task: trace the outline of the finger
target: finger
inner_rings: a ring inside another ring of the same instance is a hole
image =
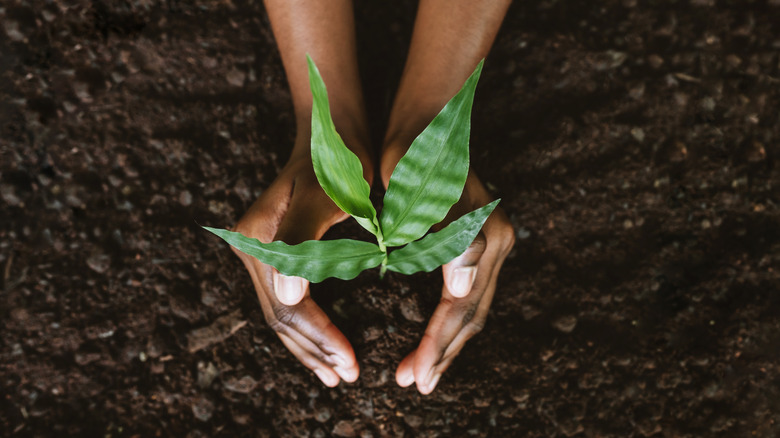
[[[407,387],[414,383],[414,373],[413,368],[415,355],[415,351],[413,351],[403,359],[399,365],[396,372],[396,381],[400,387]]]
[[[318,361],[319,368],[325,367],[334,372],[344,381],[353,382],[358,378],[359,370],[352,347],[344,336],[332,323],[317,305],[308,296],[293,310],[289,310],[287,314],[292,316],[279,315],[282,319],[276,321],[285,321],[274,323],[273,327],[277,334],[284,335],[289,342],[285,344],[290,348],[290,343],[294,343],[298,351],[302,351]]]
[[[446,284],[443,288],[441,300],[431,319],[415,355],[413,370],[418,390],[424,395],[433,391],[443,373],[468,340],[481,330],[481,323],[487,314],[495,288],[497,275],[501,262],[496,260],[495,254],[491,252],[482,255],[477,265],[478,275],[473,284],[471,293],[462,298],[455,297],[449,290]]]
[[[323,311],[310,297],[307,290],[302,300],[296,306],[287,306],[281,303],[273,292],[271,276],[273,268],[247,256],[244,260],[256,289],[265,319],[275,332],[283,334],[300,349],[307,352],[340,376],[344,381],[353,382],[358,378],[359,368],[352,347],[341,331],[334,325]]]
[[[497,208],[488,218],[478,236],[465,253],[443,267],[444,284],[441,300],[414,355],[412,370],[417,389],[423,394],[428,394],[434,390],[441,377],[471,337],[481,331],[494,295],[499,271],[514,243],[514,233],[510,222],[501,208]],[[470,170],[461,200],[454,206],[440,226],[445,225],[478,206],[486,204],[491,197],[474,173]],[[406,378],[406,369],[399,366],[398,374]],[[471,267],[476,269],[459,269]]]
[[[485,293],[480,300],[475,311],[473,311],[473,316],[470,321],[465,322],[468,317],[468,313],[463,317],[465,323],[445,349],[438,360],[426,374],[430,376],[426,388],[424,389],[425,393],[429,393],[434,390],[439,381],[439,377],[448,369],[454,360],[465,346],[466,342],[480,332],[482,327],[481,321],[485,320],[491,303],[496,283],[497,277],[495,275],[488,286],[489,294]],[[421,345],[418,350],[426,351],[426,346]],[[426,371],[420,371],[421,374]]]
[[[308,367],[313,370],[326,385],[338,384],[339,377],[347,382],[357,380],[359,370],[352,347],[342,333],[336,328],[325,314],[311,299],[308,292],[308,281],[297,277],[283,276],[270,266],[262,263],[252,257],[238,251],[237,252],[251,276],[266,320],[278,335],[288,349]],[[311,169],[309,176],[299,168],[287,166],[277,179],[252,206],[236,227],[237,231],[265,242],[280,240],[295,244],[311,238],[320,238],[328,227],[339,220],[338,210],[319,187]]]
[[[273,283],[272,287],[273,295],[268,297],[273,314],[269,316],[277,321],[275,330],[283,332],[299,346],[325,363],[345,381],[352,382],[356,380],[359,374],[359,368],[351,345],[343,334],[309,296],[309,282],[303,278],[283,275],[272,269]],[[296,179],[287,211],[280,224],[274,239],[283,241],[289,244],[295,244],[308,240],[319,239],[332,224],[338,221],[341,213],[324,193],[315,180],[312,186],[313,171],[310,178],[305,176]]]
[[[322,362],[328,364],[344,381],[353,382],[358,378],[359,368],[352,347],[341,331],[334,325],[323,311],[308,295],[299,304],[290,309],[305,318],[288,318],[288,328],[293,330],[285,330],[286,334],[305,350],[310,352]]]
[[[486,248],[487,244],[484,233],[480,232],[471,244],[462,254],[443,266],[442,270],[444,281],[446,288],[453,297],[460,298],[465,297],[471,290],[477,275],[478,263]]]
[[[271,314],[266,316],[273,329],[278,333],[284,334],[302,350],[308,353],[327,366],[344,380],[348,382],[353,382],[358,378],[359,370],[354,351],[345,336],[331,321],[318,305],[312,300],[307,291],[306,296],[296,306],[287,306],[280,303],[271,304]],[[273,300],[274,296],[269,294],[268,298]]]
[[[317,376],[327,387],[336,387],[340,381],[339,376],[328,366],[324,364],[304,349],[296,342],[291,338],[281,333],[277,333],[277,334],[283,343],[294,356],[305,366],[314,372]]]

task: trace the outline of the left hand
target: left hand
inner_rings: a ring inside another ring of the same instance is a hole
[[[480,332],[484,325],[496,288],[499,271],[515,242],[514,230],[505,213],[499,206],[494,210],[469,248],[461,255],[442,267],[444,282],[441,300],[428,325],[419,346],[400,363],[396,373],[396,382],[404,388],[415,382],[419,392],[426,395],[432,392],[438,383],[441,376],[471,337]],[[461,216],[494,200],[489,194],[474,173],[470,171],[461,199],[456,203],[440,226],[444,226]]]

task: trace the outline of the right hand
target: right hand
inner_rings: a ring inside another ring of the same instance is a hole
[[[309,282],[303,278],[283,276],[274,268],[233,248],[249,272],[258,296],[266,321],[296,358],[315,373],[326,386],[335,387],[342,379],[348,382],[354,382],[360,374],[353,349],[347,339],[310,297]],[[246,236],[256,238],[265,243],[280,240],[291,245],[307,240],[320,239],[327,229],[349,216],[339,209],[321,188],[314,173],[310,153],[295,153],[270,187],[262,194],[239,221],[234,230]]]

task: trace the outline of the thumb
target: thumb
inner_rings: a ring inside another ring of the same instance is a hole
[[[308,185],[299,183],[294,185],[288,208],[278,227],[274,240],[281,241],[291,245],[295,245],[307,240],[318,240],[333,223],[337,221],[335,217],[339,210],[321,190],[317,191],[318,187],[308,193],[305,189]],[[282,304],[290,306],[298,304],[304,297],[309,286],[309,281],[301,277],[289,276],[283,274],[274,269],[273,276],[274,290],[277,298]]]
[[[273,285],[275,294],[278,300],[284,305],[291,306],[298,304],[302,300],[309,285],[309,281],[303,278],[294,276],[289,276],[282,274],[274,268],[273,271]]]
[[[457,298],[462,298],[468,295],[476,278],[477,272],[477,265],[486,247],[486,239],[483,232],[480,232],[468,248],[462,254],[443,266],[442,269],[445,285],[450,294]]]

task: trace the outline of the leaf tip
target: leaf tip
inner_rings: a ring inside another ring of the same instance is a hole
[[[313,94],[315,93],[316,87],[313,85],[316,83],[321,83],[324,88],[324,84],[317,66],[309,54],[307,52],[306,56],[309,76],[310,86]]]
[[[502,198],[498,198],[488,204],[487,204],[482,208],[486,209],[486,214],[487,212],[486,218],[492,213],[500,202]]]
[[[307,64],[310,76],[311,76],[313,72],[317,72],[317,68],[316,65],[311,57],[307,52],[306,54]]]

